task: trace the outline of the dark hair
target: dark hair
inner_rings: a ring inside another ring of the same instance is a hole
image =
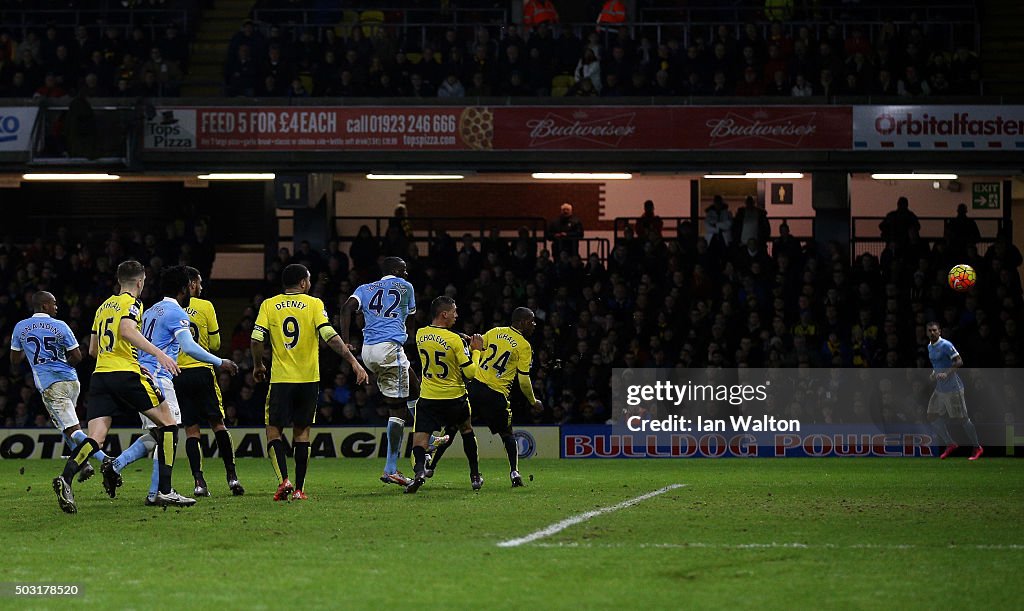
[[[511,324],[516,324],[534,318],[535,314],[531,309],[524,307],[518,307],[512,312],[511,319]]]
[[[128,260],[119,264],[117,268],[116,275],[118,282],[122,287],[144,275],[145,269],[140,262],[133,260]]]
[[[398,257],[385,257],[381,263],[381,270],[386,275],[396,275],[406,264],[402,258]]]
[[[194,267],[190,266],[185,266],[185,271],[188,277],[188,281],[192,282],[196,280],[200,277],[200,273],[198,269]]]
[[[441,295],[434,299],[431,304],[431,315],[432,319],[437,317],[442,311],[446,311],[455,308],[455,300],[445,295]]]
[[[941,332],[942,327],[940,323],[936,321],[929,321],[926,325],[926,329],[929,327],[933,326],[937,327],[940,331]]]
[[[309,274],[308,268],[301,264],[288,264],[282,272],[282,284],[285,289],[290,288],[297,287]]]
[[[179,293],[188,291],[189,278],[185,267],[180,265],[165,268],[162,272],[160,278],[160,290],[162,295],[168,297],[176,297]]]

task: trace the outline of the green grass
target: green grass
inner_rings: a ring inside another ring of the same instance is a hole
[[[0,559],[1,582],[81,582],[86,594],[76,602],[113,607],[273,608],[288,604],[316,608],[448,607],[507,608],[704,608],[708,607],[1005,608],[1018,606],[1024,595],[1024,460],[987,458],[977,463],[923,459],[769,459],[606,461],[524,461],[522,472],[536,476],[524,489],[510,489],[503,460],[483,461],[486,485],[479,494],[470,490],[463,456],[453,454],[416,496],[378,482],[382,461],[314,460],[307,486],[310,502],[275,503],[269,498],[275,486],[269,461],[240,460],[239,471],[249,493],[237,499],[228,495],[218,460],[206,461],[214,496],[189,509],[163,511],[141,506],[150,469],[130,467],[117,500],[107,499],[98,478],[76,486],[79,514],[61,514],[49,484],[62,463],[42,460],[0,462],[0,522],[5,541]],[[619,511],[606,513],[535,542],[512,548],[498,548],[499,541],[523,536],[574,515],[627,500],[676,482],[687,485]],[[20,606],[62,608],[69,602],[52,599],[18,600]],[[179,488],[188,489],[185,461],[176,469]]]

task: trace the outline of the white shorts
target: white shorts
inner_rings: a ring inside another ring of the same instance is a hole
[[[174,387],[171,380],[163,377],[157,377],[155,379],[162,393],[164,394],[165,400],[177,425],[181,425],[181,414]],[[140,413],[143,428],[148,429],[155,428],[156,424],[143,414]]]
[[[50,415],[51,420],[60,432],[68,428],[80,424],[76,411],[77,400],[80,394],[80,383],[76,381],[57,381],[41,392],[43,402]]]
[[[927,413],[955,419],[967,418],[968,416],[963,390],[957,390],[948,392],[934,391],[930,398]]]
[[[391,342],[375,344],[363,344],[361,355],[365,367],[377,377],[377,383],[381,392],[385,397],[394,398],[405,398],[409,396],[410,384],[410,363],[401,345]]]

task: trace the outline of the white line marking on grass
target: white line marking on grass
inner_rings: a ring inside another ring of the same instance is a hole
[[[515,547],[541,539],[557,533],[567,528],[603,514],[625,509],[644,501],[675,489],[682,488],[686,484],[673,484],[668,486],[622,502],[612,506],[602,508],[573,516],[523,537],[504,541],[497,543],[498,547]]]
[[[535,547],[554,548],[633,548],[692,549],[700,548],[717,549],[868,549],[893,550],[930,549],[1008,550],[1013,551],[1024,550],[1024,544],[958,544],[936,545],[894,544],[811,544],[794,542],[788,543],[709,543],[695,542],[679,544],[667,543],[593,543],[564,542],[560,543],[538,543]]]

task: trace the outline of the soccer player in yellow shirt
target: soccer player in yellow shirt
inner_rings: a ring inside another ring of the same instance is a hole
[[[156,425],[150,431],[156,442],[159,476],[158,493],[154,499],[157,505],[192,505],[196,500],[177,494],[171,487],[171,478],[177,442],[177,426],[163,395],[150,375],[143,371],[139,363],[138,349],[154,355],[159,365],[175,376],[179,373],[177,362],[147,340],[140,329],[144,309],[139,298],[146,280],[145,268],[138,261],[125,261],[118,266],[116,274],[121,293],[107,298],[96,311],[88,352],[98,360],[91,381],[87,406],[88,436],[76,449],[66,463],[63,474],[52,481],[61,509],[67,513],[77,513],[77,508],[71,486],[71,479],[78,470],[103,445],[114,415],[126,410],[133,410],[145,415]],[[101,467],[106,479],[111,471],[113,460],[108,457]]]
[[[463,445],[469,464],[471,484],[474,490],[479,490],[484,482],[479,472],[477,439],[471,425],[471,411],[464,379],[473,379],[477,373],[483,339],[480,335],[473,335],[467,348],[462,337],[451,330],[458,317],[456,303],[448,296],[438,296],[431,304],[432,324],[417,330],[416,341],[422,368],[420,395],[415,415],[413,446],[415,478],[405,489],[405,493],[415,493],[425,482],[426,474],[425,465],[429,438],[433,431],[444,429],[449,436],[453,436],[457,427],[462,435]]]
[[[473,412],[487,424],[492,434],[499,435],[506,451],[510,466],[510,477],[513,487],[522,487],[523,483],[518,467],[518,449],[512,429],[512,414],[509,398],[513,384],[516,380],[528,403],[538,409],[542,407],[535,396],[529,375],[532,361],[532,350],[528,340],[537,326],[533,311],[523,306],[513,310],[510,326],[493,328],[483,335],[483,353],[475,379],[466,383]],[[436,469],[439,456],[435,455],[432,468]]]
[[[251,336],[251,347],[254,363],[253,376],[259,383],[266,379],[267,368],[264,362],[264,342],[269,339],[271,346],[272,368],[265,412],[269,455],[280,483],[274,497],[275,501],[292,499],[305,500],[304,485],[310,451],[309,434],[311,425],[315,422],[319,392],[319,340],[323,340],[330,348],[348,362],[355,374],[357,383],[364,384],[368,379],[367,374],[330,323],[323,302],[306,294],[311,286],[310,273],[304,265],[292,264],[285,267],[282,273],[283,293],[265,300],[261,305]],[[288,477],[285,443],[281,433],[290,423],[293,427],[293,444],[296,480],[294,486]]]

